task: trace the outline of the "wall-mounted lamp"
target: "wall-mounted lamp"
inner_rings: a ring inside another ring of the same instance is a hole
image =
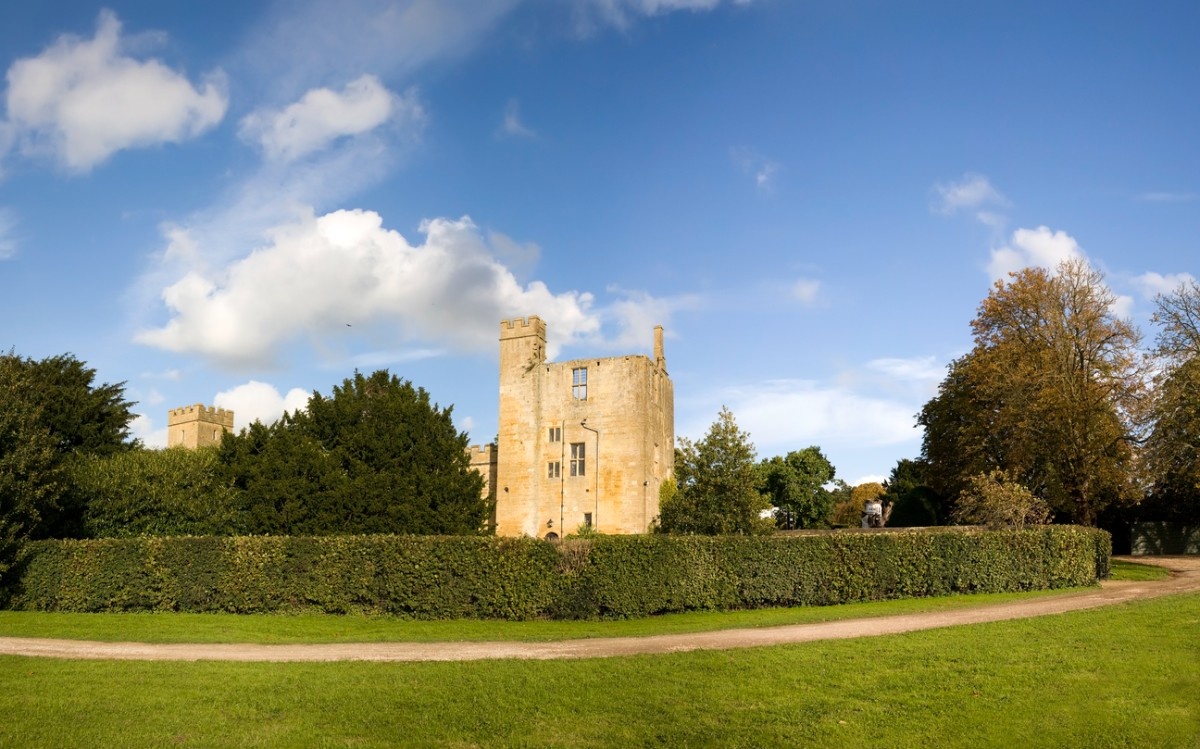
[[[546,524],[548,528],[552,528],[554,524],[553,519],[548,519],[547,524]]]

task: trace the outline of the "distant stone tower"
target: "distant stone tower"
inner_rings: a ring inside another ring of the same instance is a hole
[[[224,432],[232,432],[234,428],[234,412],[223,408],[207,407],[201,404],[172,409],[168,413],[168,447],[184,447],[190,449],[220,444]]]

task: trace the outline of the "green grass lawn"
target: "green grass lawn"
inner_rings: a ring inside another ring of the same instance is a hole
[[[1114,580],[1149,581],[1167,579],[1171,573],[1166,568],[1155,565],[1138,563],[1120,559],[1113,559],[1112,564],[1110,578]]]
[[[595,621],[536,621],[518,622],[481,620],[423,621],[381,616],[180,614],[158,613],[86,614],[0,611],[0,636],[37,637],[163,643],[217,643],[240,642],[271,644],[294,643],[480,641],[510,640],[533,641],[696,632],[743,627],[761,627],[959,609],[1038,596],[1061,594],[1062,590],[999,594],[958,595],[926,599],[911,599],[818,607],[781,608],[723,612],[713,611],[684,613],[629,620]]]
[[[0,657],[0,746],[362,746],[567,746],[1090,747],[1200,747],[1200,595],[1184,595],[1054,616],[867,639],[740,650],[575,661],[382,664],[359,663],[289,664],[92,662]]]
[[[1040,618],[856,640],[725,651],[566,661],[480,661],[458,664],[320,664],[132,663],[0,657],[0,747],[532,747],[1200,747],[1200,595],[1192,594]],[[392,618],[187,615],[55,615],[51,613],[0,612],[0,635],[83,637],[87,639],[171,642],[329,642],[403,640],[549,640],[576,637],[653,634],[806,622],[951,609],[1049,592],[892,601],[806,609],[691,613],[624,622],[412,622]],[[1166,573],[1146,565],[1116,561],[1114,579],[1139,580]]]

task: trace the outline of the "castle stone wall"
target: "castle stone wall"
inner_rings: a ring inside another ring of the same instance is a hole
[[[674,442],[673,386],[665,368],[660,327],[655,330],[655,359],[642,355],[579,359],[557,363],[545,361],[545,323],[536,317],[502,322],[501,329],[499,432],[496,503],[497,534],[562,537],[588,525],[602,533],[643,533],[658,514],[659,487],[673,472]]]

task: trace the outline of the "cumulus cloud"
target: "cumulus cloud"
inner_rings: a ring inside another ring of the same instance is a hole
[[[290,161],[323,149],[340,138],[367,133],[395,118],[419,128],[425,119],[424,112],[414,89],[400,96],[388,90],[374,75],[364,75],[348,83],[340,92],[327,88],[311,89],[297,101],[279,110],[261,109],[242,119],[240,132],[244,138],[258,142],[269,159]]]
[[[15,214],[10,210],[0,206],[0,261],[13,257],[16,253],[17,249],[17,244],[14,235],[16,223]]]
[[[144,414],[136,414],[129,424],[130,433],[133,438],[139,440],[149,448],[166,448],[168,441],[168,430],[166,426],[159,427],[152,418]]]
[[[602,316],[589,292],[571,291],[553,294],[541,280],[523,284],[496,258],[493,249],[469,218],[428,220],[420,226],[425,241],[414,245],[397,232],[385,228],[378,213],[361,210],[341,210],[318,217],[311,214],[273,231],[267,244],[213,272],[194,267],[161,293],[172,318],[163,326],[138,333],[138,342],[171,351],[201,354],[230,367],[258,367],[273,364],[284,345],[297,339],[327,341],[373,325],[402,341],[436,341],[455,350],[492,350],[497,320],[536,313],[550,322],[550,355],[570,340],[593,340],[599,335]],[[641,319],[633,310],[655,307],[656,299],[627,299],[628,309],[617,305],[611,314],[622,319]]]
[[[222,73],[214,72],[197,88],[187,78],[156,59],[140,60],[123,53],[120,21],[110,10],[100,14],[95,37],[89,40],[65,34],[38,56],[18,60],[8,69],[7,113],[9,124],[22,151],[28,154],[49,153],[71,171],[87,171],[120,150],[183,140],[197,136],[216,125],[223,118],[228,104]]]
[[[216,394],[213,405],[234,411],[235,429],[240,430],[257,421],[269,426],[285,414],[305,409],[311,394],[299,388],[293,388],[285,394],[281,394],[277,388],[272,385],[254,380]]]
[[[506,105],[499,131],[500,135],[509,137],[528,138],[536,137],[536,132],[524,124],[520,116],[519,102],[515,98],[509,100]]]
[[[914,415],[920,405],[861,393],[851,389],[807,380],[785,379],[726,389],[712,399],[726,404],[736,416],[739,426],[749,432],[758,449],[765,454],[788,451],[812,444],[827,446],[850,445],[860,448],[899,444],[920,438]],[[708,424],[683,424],[678,433],[685,436],[702,436]]]
[[[1196,283],[1195,277],[1188,273],[1162,274],[1150,271],[1143,274],[1134,279],[1134,284],[1145,297],[1152,298],[1160,294],[1165,295],[1171,294],[1184,285]]]
[[[1005,279],[1009,273],[1018,271],[1026,267],[1038,267],[1054,270],[1062,261],[1072,259],[1087,259],[1076,240],[1063,231],[1053,231],[1044,225],[1034,229],[1018,229],[1014,231],[1009,244],[991,251],[991,257],[987,270],[993,280]]]

